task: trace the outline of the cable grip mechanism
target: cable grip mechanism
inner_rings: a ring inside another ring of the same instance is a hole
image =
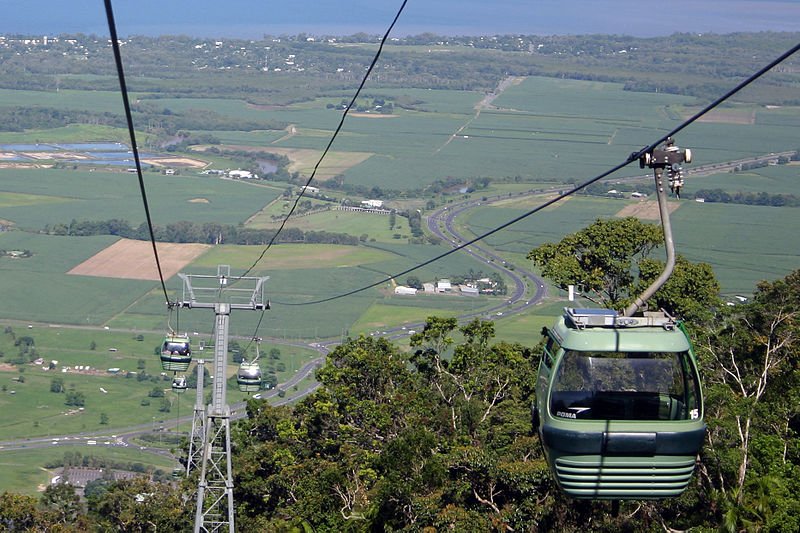
[[[670,189],[674,195],[680,199],[680,191],[684,185],[684,176],[683,163],[690,164],[692,161],[692,153],[690,149],[681,149],[675,144],[673,138],[667,138],[662,146],[651,151],[643,153],[639,158],[639,165],[642,169],[646,167],[654,169],[657,177],[666,169],[668,173]]]

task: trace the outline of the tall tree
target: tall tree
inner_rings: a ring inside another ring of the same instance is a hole
[[[678,253],[674,271],[663,287],[656,292],[649,303],[649,307],[653,309],[663,309],[673,316],[681,318],[690,323],[706,323],[712,319],[714,310],[720,306],[719,296],[720,286],[709,263],[692,263]],[[664,262],[650,258],[646,258],[639,262],[639,279],[635,287],[634,294],[640,294],[660,275],[664,267]]]
[[[725,512],[725,523],[734,530],[750,525],[754,527],[771,527],[770,515],[776,514],[786,521],[791,516],[796,528],[800,525],[800,504],[795,500],[793,513],[777,513],[786,501],[783,497],[791,490],[790,480],[800,476],[797,460],[797,422],[800,412],[800,276],[799,270],[776,282],[763,282],[759,285],[752,302],[738,307],[719,329],[709,333],[702,345],[703,365],[705,369],[709,412],[705,419],[709,421],[708,446],[703,468],[707,482],[721,494],[721,506]]]
[[[605,307],[621,307],[620,302],[630,295],[630,290],[635,278],[634,267],[664,240],[659,226],[643,223],[633,216],[620,219],[598,220],[586,228],[565,237],[558,243],[546,243],[530,251],[528,257],[537,266],[541,267],[543,275],[565,290],[572,284],[582,288],[583,296]]]

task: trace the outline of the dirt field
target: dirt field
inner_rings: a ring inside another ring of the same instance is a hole
[[[143,162],[156,166],[162,167],[191,168],[202,168],[207,166],[207,162],[189,158],[179,157],[166,158],[160,157],[161,158],[143,159]]]
[[[644,201],[632,204],[629,204],[615,214],[618,217],[625,217],[632,216],[642,220],[660,220],[658,205],[657,201]],[[680,203],[676,202],[671,202],[667,204],[670,214],[680,207]]]
[[[67,274],[127,279],[146,280],[158,280],[158,272],[153,254],[151,242],[121,239],[72,269]],[[209,245],[195,244],[157,243],[158,254],[164,279],[170,278],[208,249]]]

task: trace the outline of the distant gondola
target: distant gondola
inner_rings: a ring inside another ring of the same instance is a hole
[[[186,391],[187,387],[187,380],[186,376],[180,375],[182,376],[174,376],[172,383],[172,390],[177,393],[182,393]]]
[[[261,390],[262,374],[260,367],[257,362],[248,363],[247,361],[243,361],[240,365],[237,375],[237,381],[240,391],[245,392],[256,392]]]
[[[160,358],[162,365],[162,369],[166,371],[172,371],[183,372],[187,370],[192,359],[190,341],[188,335],[181,335],[172,333],[166,336],[162,344]]]
[[[687,488],[705,433],[702,397],[695,356],[688,338],[680,325],[662,313],[649,313],[644,317],[621,317],[614,311],[602,309],[568,309],[552,329],[545,328],[546,344],[540,365],[536,388],[535,419],[548,462],[560,487],[571,497],[596,499],[655,499],[678,496]]]

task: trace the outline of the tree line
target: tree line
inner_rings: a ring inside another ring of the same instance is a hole
[[[154,225],[153,230],[156,240],[161,242],[219,244],[258,245],[266,245],[273,239],[276,230],[265,230],[245,228],[239,226],[214,223],[201,223],[186,221],[180,221],[162,226]],[[68,224],[62,223],[44,226],[42,232],[49,235],[78,236],[111,235],[138,240],[150,240],[150,232],[146,223],[142,223],[134,228],[128,221],[120,219],[96,220],[73,220]],[[323,231],[307,231],[286,227],[277,238],[276,243],[340,244],[354,246],[359,244],[358,237],[346,234]]]
[[[209,110],[193,110],[184,113],[172,111],[168,108],[159,107],[151,103],[137,103],[131,106],[135,123],[145,125],[152,130],[160,130],[169,135],[175,135],[182,130],[228,131],[281,130],[286,127],[286,123],[273,120],[250,120],[229,117]],[[12,107],[0,107],[0,131],[17,132],[34,129],[49,129],[63,127],[73,124],[103,125],[119,128],[127,128],[127,123],[123,112],[117,113],[42,107],[14,106]]]
[[[782,207],[795,207],[800,206],[800,197],[793,194],[772,194],[765,192],[749,192],[737,191],[729,192],[723,189],[700,189],[693,194],[696,199],[702,199],[706,202],[725,203],[751,205]]]

